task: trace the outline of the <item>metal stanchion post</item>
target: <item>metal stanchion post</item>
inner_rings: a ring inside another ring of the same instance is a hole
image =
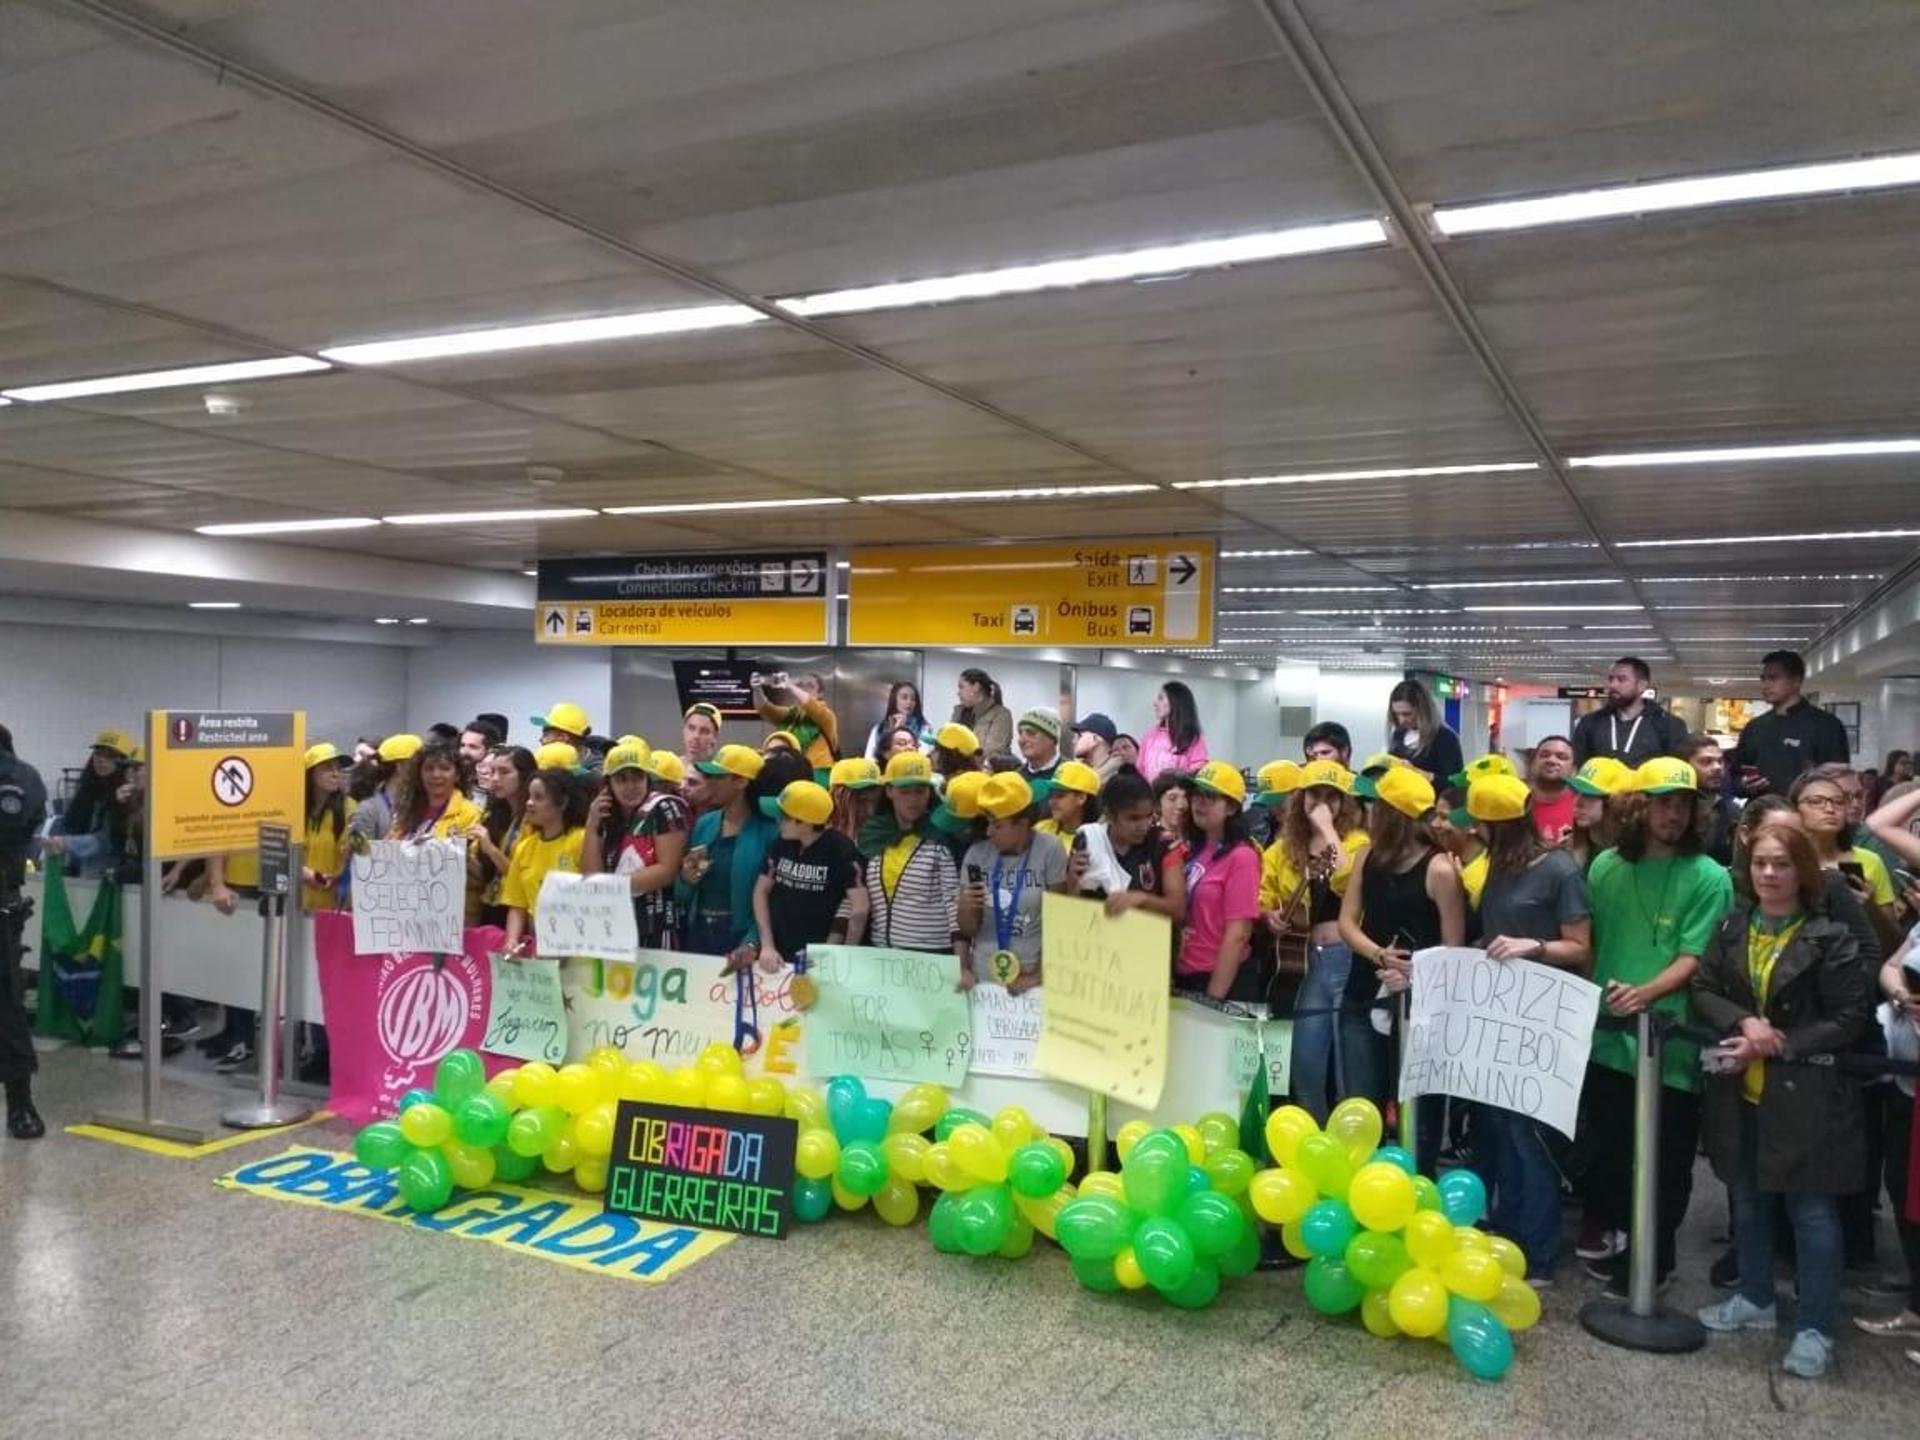
[[[1679,1353],[1698,1349],[1705,1344],[1705,1330],[1693,1316],[1662,1307],[1657,1300],[1657,1280],[1661,1040],[1650,1012],[1644,1011],[1638,1016],[1635,1105],[1634,1166],[1629,1261],[1629,1293],[1626,1300],[1602,1296],[1585,1304],[1579,1314],[1583,1327],[1597,1338],[1619,1347],[1655,1353]]]
[[[263,896],[260,903],[264,929],[262,995],[259,1020],[258,1069],[258,1094],[254,1100],[231,1108],[222,1114],[222,1123],[237,1129],[265,1128],[293,1123],[310,1116],[313,1108],[299,1101],[282,1097],[280,1069],[285,983],[286,896]]]
[[[1418,1159],[1416,1110],[1418,1101],[1416,1097],[1400,1096],[1398,1103],[1399,1125],[1399,1144],[1407,1154]],[[1404,1064],[1404,1050],[1409,1032],[1411,1005],[1411,989],[1401,994],[1396,1010],[1399,1053]]]

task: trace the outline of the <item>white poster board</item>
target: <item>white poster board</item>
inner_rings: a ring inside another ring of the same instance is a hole
[[[1037,987],[1013,996],[1005,987],[979,982],[970,993],[972,1012],[972,1049],[969,1074],[988,1075],[1037,1080],[1041,1076],[1034,1063],[1044,1001],[1044,988]]]
[[[615,874],[583,875],[550,870],[543,879],[535,909],[536,953],[552,957],[586,957],[607,960],[632,960],[639,945],[629,878]]]
[[[365,853],[352,856],[350,874],[355,954],[368,955],[401,953],[462,954],[467,874],[465,845],[458,841],[436,839],[421,841],[384,840],[371,842]]]

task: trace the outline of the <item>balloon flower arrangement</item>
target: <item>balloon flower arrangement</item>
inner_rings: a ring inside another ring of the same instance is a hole
[[[396,1119],[370,1123],[355,1136],[355,1157],[370,1168],[396,1171],[400,1196],[413,1211],[432,1212],[447,1204],[455,1188],[477,1190],[497,1181],[524,1182],[540,1171],[570,1175],[580,1189],[596,1194],[605,1188],[619,1101],[635,1100],[770,1116],[820,1112],[819,1092],[788,1087],[776,1077],[745,1078],[739,1054],[729,1044],[709,1045],[691,1065],[670,1071],[651,1061],[631,1061],[610,1045],[558,1069],[536,1061],[486,1077],[481,1055],[470,1049],[455,1049],[438,1062],[432,1090],[412,1089],[402,1097]]]
[[[1195,1310],[1210,1304],[1218,1295],[1222,1279],[1250,1274],[1260,1262],[1260,1243],[1246,1200],[1256,1170],[1252,1158],[1238,1147],[1238,1125],[1230,1115],[1213,1112],[1194,1124],[1154,1129],[1143,1121],[1130,1122],[1116,1135],[1120,1172],[1091,1171],[1080,1183],[1076,1195],[1059,1209],[1054,1233],[1083,1287],[1099,1292],[1153,1288],[1172,1305]]]
[[[1366,1099],[1348,1099],[1330,1113],[1325,1131],[1299,1106],[1274,1110],[1266,1125],[1266,1145],[1278,1165],[1254,1175],[1248,1192],[1256,1215],[1279,1228],[1287,1252],[1307,1261],[1303,1290],[1310,1306],[1329,1316],[1359,1312],[1364,1328],[1382,1339],[1402,1335],[1446,1341],[1461,1366],[1480,1379],[1499,1379],[1513,1363],[1512,1333],[1533,1326],[1541,1315],[1540,1297],[1525,1281],[1525,1256],[1513,1242],[1476,1228],[1486,1209],[1486,1187],[1474,1172],[1457,1168],[1434,1181],[1417,1173],[1413,1157],[1396,1145],[1381,1146],[1382,1124],[1378,1109]]]

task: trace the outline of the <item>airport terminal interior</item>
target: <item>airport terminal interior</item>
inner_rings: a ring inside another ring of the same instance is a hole
[[[1920,1432],[1920,945],[1920,517],[1920,7],[1877,0],[0,0],[0,1291],[0,1436],[1011,1436],[1910,1437]],[[1553,1022],[1499,998],[1510,975],[1557,988]],[[1466,1025],[1488,1038],[1471,1064],[1434,1059]]]

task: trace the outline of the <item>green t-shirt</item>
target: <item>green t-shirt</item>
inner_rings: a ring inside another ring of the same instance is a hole
[[[1705,854],[1627,862],[1611,848],[1596,858],[1588,874],[1595,959],[1594,981],[1604,987],[1609,980],[1638,985],[1655,977],[1682,954],[1701,956],[1733,899],[1729,873]],[[1700,1089],[1698,1046],[1687,1041],[1669,1040],[1662,1052],[1662,1084],[1690,1092]],[[1591,1056],[1595,1063],[1632,1074],[1638,1057],[1632,1032],[1600,1029],[1594,1033]],[[1654,1003],[1654,1011],[1684,1022],[1689,1014],[1688,992],[1683,990]]]

